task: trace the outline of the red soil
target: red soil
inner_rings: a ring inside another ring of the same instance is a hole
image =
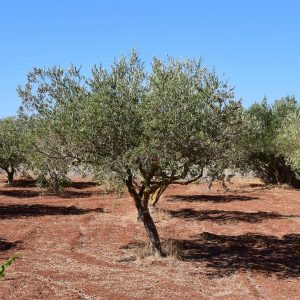
[[[245,182],[235,182],[227,193],[215,187],[211,192],[207,191],[204,185],[172,186],[167,190],[159,205],[161,211],[153,216],[163,242],[172,239],[179,249],[180,257],[134,259],[137,248],[146,238],[142,225],[137,223],[132,199],[126,195],[120,198],[113,194],[100,195],[96,186],[85,183],[78,184],[59,196],[49,195],[34,187],[24,186],[5,187],[2,180],[0,184],[0,262],[4,261],[15,253],[20,253],[20,258],[7,270],[5,279],[0,281],[1,299],[206,299],[300,299],[300,191],[280,188],[264,189],[259,186],[254,187],[244,186]]]

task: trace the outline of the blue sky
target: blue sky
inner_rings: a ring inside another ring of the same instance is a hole
[[[66,67],[71,63],[82,66],[84,72],[88,73],[92,65],[100,63],[109,66],[113,58],[129,52],[131,48],[136,48],[145,62],[149,65],[153,56],[164,57],[168,54],[178,58],[195,57],[204,59],[204,64],[216,70],[219,75],[223,74],[235,88],[237,98],[243,97],[243,103],[247,106],[256,101],[260,101],[265,94],[270,101],[288,94],[294,95],[300,100],[300,1],[282,0],[209,0],[181,0],[140,1],[134,0],[115,1],[67,0],[25,0],[0,1],[0,117],[16,114],[20,101],[16,92],[17,85],[25,85],[27,72],[35,66],[41,67],[58,65]]]

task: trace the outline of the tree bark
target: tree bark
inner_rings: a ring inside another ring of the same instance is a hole
[[[1,167],[7,174],[7,180],[8,185],[12,185],[13,183],[13,182],[15,171],[14,167],[12,166],[8,167],[10,166],[5,166],[4,168],[3,166]]]
[[[151,205],[154,209],[156,206],[156,205],[158,202],[161,196],[166,189],[167,189],[168,185],[169,184],[164,184],[166,185],[162,185],[156,192],[157,193],[153,193],[151,197]]]
[[[148,209],[143,209],[138,211],[140,218],[142,221],[144,225],[146,232],[148,236],[151,249],[152,253],[156,256],[160,257],[162,256],[162,252],[160,239],[155,225]]]
[[[150,195],[145,187],[141,188],[139,192],[136,191],[133,184],[132,175],[130,171],[128,171],[129,174],[126,183],[128,190],[130,194],[134,200],[135,206],[138,212],[138,218],[143,222],[146,232],[148,236],[151,249],[153,255],[160,257],[162,256],[162,252],[160,239],[155,225],[148,209],[148,201]]]
[[[10,171],[9,172],[8,170],[7,175],[8,184],[11,185],[13,184],[14,172],[14,170]]]

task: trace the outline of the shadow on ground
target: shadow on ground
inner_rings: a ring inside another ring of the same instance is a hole
[[[167,201],[173,201],[194,202],[207,202],[226,203],[236,201],[248,201],[260,199],[257,197],[246,196],[238,195],[175,195],[170,197]]]
[[[172,217],[194,220],[203,221],[211,221],[219,223],[242,222],[254,223],[261,222],[268,219],[281,219],[295,216],[287,216],[272,212],[266,212],[262,211],[258,212],[229,211],[219,210],[203,210],[199,211],[192,209],[182,209],[177,211],[167,210],[164,211]]]
[[[13,187],[35,187],[36,185],[36,180],[34,179],[17,179],[19,180],[14,180],[12,185],[8,185],[6,186]]]
[[[13,242],[9,242],[4,239],[1,239],[0,237],[0,251],[6,251],[14,248],[18,246],[21,242],[19,241]]]
[[[260,235],[251,233],[237,236],[223,235],[217,235],[207,232],[192,237],[192,240],[176,240],[177,244],[180,250],[180,256],[182,260],[205,262],[206,266],[205,275],[221,277],[230,275],[238,271],[247,271],[258,272],[268,276],[276,275],[282,278],[295,277],[300,277],[300,234],[291,234],[278,238],[274,236]]]
[[[261,183],[251,183],[244,185],[251,188],[266,188],[270,187],[270,185],[268,186],[267,184]]]
[[[10,219],[26,217],[32,217],[52,215],[77,215],[86,214],[92,212],[97,212],[102,213],[105,211],[101,208],[93,209],[83,209],[73,206],[68,207],[62,206],[53,206],[37,204],[31,205],[23,204],[25,205],[3,205],[3,203],[0,207],[0,219]]]
[[[33,198],[41,196],[57,196],[61,198],[87,198],[92,196],[92,192],[81,192],[68,190],[64,190],[60,192],[56,193],[46,192],[37,191],[25,189],[19,189],[11,190],[13,189],[8,189],[6,190],[1,190],[0,192],[0,196],[2,195],[7,197],[22,198]]]
[[[262,235],[251,233],[243,235],[234,236],[228,235],[218,235],[207,232],[191,237],[189,240],[177,240],[171,239],[162,241],[162,245],[172,243],[176,248],[178,252],[177,260],[204,263],[204,267],[197,268],[199,271],[192,273],[214,278],[229,276],[237,272],[256,272],[268,276],[275,276],[282,278],[300,277],[300,234],[292,234],[286,235],[281,238],[274,236]],[[136,249],[144,249],[149,244],[142,242],[132,242],[120,248],[129,250]],[[134,255],[120,260],[120,262],[130,262],[136,259]]]
[[[83,189],[91,187],[97,186],[97,183],[95,182],[90,181],[86,182],[72,182],[72,185],[71,186],[76,189]]]
[[[199,268],[199,272],[195,272],[194,275],[202,275],[214,278],[229,276],[237,272],[256,272],[268,276],[275,276],[282,278],[300,277],[300,234],[289,234],[280,238],[268,235],[262,235],[251,233],[243,235],[234,236],[228,235],[218,235],[207,232],[192,237],[188,240],[177,240],[171,239],[162,241],[162,244],[168,244],[173,243],[176,247],[178,251],[177,259],[185,261],[204,263],[204,267]],[[120,249],[135,250],[147,248],[147,243],[139,242],[132,242]],[[119,261],[122,262],[130,262],[135,260],[136,256],[130,256]]]

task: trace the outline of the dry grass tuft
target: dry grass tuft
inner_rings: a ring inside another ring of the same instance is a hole
[[[136,258],[136,260],[142,260],[146,258],[147,257],[151,256],[151,251],[150,244],[148,243],[144,243],[143,245],[139,245],[135,248],[134,249],[134,255]]]
[[[167,240],[162,243],[163,253],[168,257],[174,259],[178,259],[180,256],[180,248],[177,241],[173,240]]]
[[[235,178],[233,182],[239,186],[243,188],[245,188],[264,187],[265,185],[259,178],[255,177],[237,177],[239,178]]]
[[[165,258],[176,259],[180,258],[180,249],[178,244],[177,241],[173,240],[164,240],[166,241],[162,241],[162,251]],[[138,243],[134,248],[133,246],[134,257],[135,255],[137,261],[139,261],[149,257],[153,257],[151,250],[150,244],[148,242],[146,243]]]
[[[171,217],[170,213],[169,213],[166,211],[162,209],[155,208],[151,213],[152,217],[155,223],[156,222],[160,222],[165,221],[170,219]]]
[[[124,208],[124,206],[120,207],[119,205],[119,208],[122,208],[122,214],[125,220],[128,221],[133,222],[137,222],[137,210],[134,208],[125,206]]]
[[[123,216],[124,216],[126,220],[131,220],[129,221],[137,222],[137,210],[133,207],[129,207],[127,208],[123,206],[122,208],[120,202],[116,201],[114,201],[112,205],[112,210],[115,211],[120,209],[123,208]],[[171,219],[171,215],[166,211],[162,209],[154,208],[150,208],[150,213],[152,217],[154,222],[157,223],[165,221]]]

